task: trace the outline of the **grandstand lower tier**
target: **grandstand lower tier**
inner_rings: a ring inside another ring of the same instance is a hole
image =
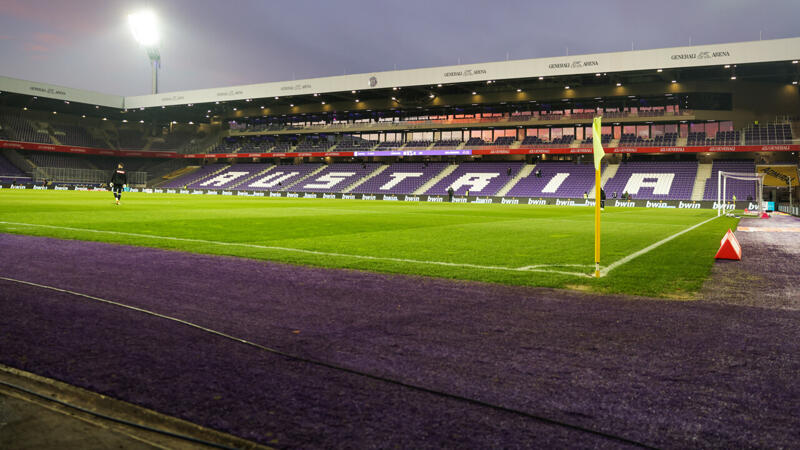
[[[157,164],[142,166],[142,172],[129,172],[142,181],[130,181],[132,187],[195,191],[274,192],[400,196],[487,197],[533,199],[594,199],[595,174],[593,165],[588,161],[576,161],[539,161],[529,165],[526,161],[442,162],[400,162],[384,164],[374,162],[277,164],[259,162],[247,163],[213,163],[199,166]],[[652,161],[624,161],[602,165],[602,186],[608,199],[697,202],[702,201],[754,201],[758,194],[756,180],[731,179],[727,182],[722,199],[719,187],[719,173],[756,174],[773,174],[778,184],[766,184],[770,186],[781,186],[781,177],[792,180],[792,186],[796,186],[798,177],[797,164],[757,164],[753,159],[713,159],[710,164],[694,160]],[[28,175],[7,159],[0,157],[0,183],[21,186],[71,186],[98,187],[107,183],[110,176],[108,170],[47,167],[36,167],[37,158],[23,159],[35,169]],[[151,178],[151,170],[172,171],[157,179]]]

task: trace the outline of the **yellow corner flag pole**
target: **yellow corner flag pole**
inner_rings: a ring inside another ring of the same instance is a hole
[[[595,277],[600,278],[600,217],[601,195],[601,162],[605,153],[602,146],[601,135],[601,117],[595,117],[593,120],[593,149],[595,172],[595,199],[596,197],[595,209]]]

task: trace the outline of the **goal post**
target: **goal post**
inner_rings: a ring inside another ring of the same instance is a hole
[[[727,172],[722,171],[718,171],[717,200],[716,204],[718,216],[722,215],[726,209],[726,205],[729,200],[727,193],[728,184],[728,180],[754,181],[756,185],[754,201],[757,203],[759,213],[765,213],[765,207],[763,197],[763,182],[765,174],[761,173]]]

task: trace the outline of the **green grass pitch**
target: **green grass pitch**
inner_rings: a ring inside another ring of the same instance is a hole
[[[578,289],[597,292],[630,294],[690,299],[707,277],[722,235],[735,227],[738,219],[718,217],[618,266],[599,279],[592,278],[594,249],[593,208],[583,207],[433,203],[206,196],[124,193],[122,205],[115,207],[111,193],[103,192],[5,190],[0,192],[0,233],[14,233],[97,241],[269,260],[287,263],[430,276],[508,284]],[[716,211],[607,207],[602,213],[601,266],[606,267],[653,244],[714,217]]]

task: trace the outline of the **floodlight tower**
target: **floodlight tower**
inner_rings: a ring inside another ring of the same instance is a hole
[[[128,15],[128,21],[132,32],[137,42],[145,48],[152,66],[152,94],[158,94],[158,70],[160,66],[160,53],[158,48],[160,37],[158,30],[158,21],[156,15],[151,11],[147,10]]]

